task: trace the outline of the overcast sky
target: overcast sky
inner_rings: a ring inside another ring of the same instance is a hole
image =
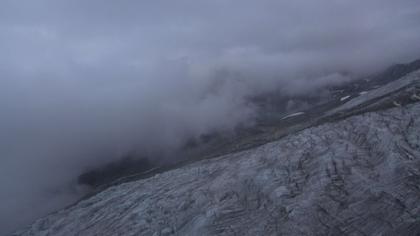
[[[355,75],[373,72],[394,63],[407,62],[420,57],[420,2],[416,0],[287,0],[180,0],[176,1],[160,0],[147,1],[139,0],[0,0],[0,234],[7,232],[78,197],[77,192],[69,193],[67,189],[71,182],[87,166],[106,161],[132,149],[174,148],[187,138],[214,131],[231,129],[240,124],[252,122],[256,110],[244,98],[275,89],[292,94],[305,92],[316,87],[349,79],[341,76],[344,71]]]

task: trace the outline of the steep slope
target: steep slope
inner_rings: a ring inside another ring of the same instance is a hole
[[[416,73],[412,73],[420,69],[420,59],[407,64],[401,64],[395,65],[380,73],[346,82],[339,86],[325,87],[305,94],[285,95],[280,91],[264,94],[251,100],[259,110],[254,126],[238,128],[235,133],[229,132],[205,135],[191,140],[178,150],[173,150],[170,157],[166,158],[155,154],[151,156],[140,153],[130,153],[114,162],[108,163],[89,170],[79,176],[78,180],[80,184],[91,186],[96,191],[100,191],[110,185],[134,180],[179,167],[198,160],[211,158],[255,147],[275,140],[308,127],[318,125],[326,122],[339,120],[349,116],[375,110],[383,109],[395,106],[393,102],[406,104],[413,101],[412,96],[416,89],[413,85],[416,81]],[[402,78],[410,73],[413,75]],[[405,90],[404,94],[399,90]],[[131,158],[132,162],[126,160]]]
[[[198,162],[142,179],[112,186],[99,193],[72,206],[40,219],[26,229],[14,235],[283,235],[419,235],[420,228],[420,104],[414,96],[419,90],[420,72],[415,72],[398,81],[405,86],[387,86],[384,93],[379,90],[372,91],[372,98],[359,96],[360,102],[350,102],[337,109],[336,113],[322,116],[323,124],[308,128],[259,147]],[[401,99],[394,106],[395,99]]]

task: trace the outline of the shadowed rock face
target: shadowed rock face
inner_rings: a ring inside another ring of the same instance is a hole
[[[100,168],[97,168],[86,172],[78,177],[78,183],[83,185],[87,185],[93,187],[97,187],[110,182],[127,175],[133,174],[151,169],[153,166],[147,158],[141,157],[126,156],[120,160],[110,163]]]
[[[72,206],[41,219],[15,235],[247,235],[419,235],[420,228],[420,102],[413,103],[385,110],[378,110],[309,128],[256,148],[188,165],[143,179],[112,186],[97,194]],[[418,74],[412,74],[409,86],[415,86],[419,79]],[[340,112],[351,110],[352,106],[345,106]]]

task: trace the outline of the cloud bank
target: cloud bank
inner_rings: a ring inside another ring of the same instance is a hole
[[[234,129],[238,125],[252,123],[256,110],[247,98],[276,89],[289,94],[303,93],[320,86],[349,79],[340,75],[344,72],[356,75],[369,73],[398,62],[405,62],[418,58],[420,51],[420,4],[414,0],[331,1],[221,0],[206,1],[186,0],[175,1],[47,0],[3,0],[0,4],[0,118],[0,233],[8,232],[80,196],[80,191],[71,187],[73,179],[87,166],[108,161],[133,149],[148,150],[173,150],[187,139],[211,132]]]

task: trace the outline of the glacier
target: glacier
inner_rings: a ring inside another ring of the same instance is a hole
[[[26,228],[18,231],[12,235],[318,235],[418,235],[420,231],[420,102],[409,98],[420,91],[420,73],[417,71],[387,85],[355,98],[322,117],[323,122],[285,136],[279,139],[254,148],[195,162],[164,172],[155,174],[150,177],[112,185],[66,208],[39,219]],[[402,103],[401,108],[391,105],[396,101]]]

